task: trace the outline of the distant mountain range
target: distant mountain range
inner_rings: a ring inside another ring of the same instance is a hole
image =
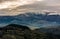
[[[20,14],[15,16],[0,16],[0,27],[6,26],[6,25],[11,24],[16,24],[25,25],[31,27],[50,27],[55,26],[53,27],[58,26],[60,25],[60,15],[50,15],[44,14],[32,13],[29,12],[29,13]],[[1,25],[2,25],[3,26],[1,26]]]

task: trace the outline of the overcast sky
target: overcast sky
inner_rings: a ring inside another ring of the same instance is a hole
[[[47,11],[60,12],[60,0],[0,0],[0,15],[14,15],[21,14],[23,12],[34,12]]]

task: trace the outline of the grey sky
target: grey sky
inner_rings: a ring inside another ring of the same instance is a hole
[[[23,5],[20,5],[18,4],[19,6],[15,7],[15,5],[14,6],[10,6],[15,8],[9,8],[8,6],[7,8],[0,9],[0,15],[16,15],[16,14],[21,14],[21,12],[35,12],[36,11],[36,12],[44,11],[45,10],[47,11],[48,10],[48,11],[56,11],[56,12],[60,12],[60,0],[41,0],[39,1],[39,0],[31,0],[30,2],[28,2],[29,0],[25,0],[25,1],[27,1],[27,2],[24,2],[24,0],[20,2],[20,4],[23,3]],[[5,1],[11,1],[11,3],[13,4],[12,1],[16,1],[16,0],[0,0],[0,2],[2,2],[0,3],[1,6],[1,3],[4,3]],[[1,13],[1,11],[5,13]],[[18,0],[17,0],[18,1]],[[20,1],[20,0],[19,0]],[[18,2],[17,3],[18,3]],[[24,3],[23,2],[24,2]],[[3,4],[4,5],[4,4]],[[0,7],[1,8],[1,7]]]

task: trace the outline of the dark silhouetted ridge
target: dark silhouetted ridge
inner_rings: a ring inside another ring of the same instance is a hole
[[[26,29],[31,30],[26,26],[15,24],[10,24],[2,28],[5,30],[16,30],[16,28],[18,28],[24,30]]]

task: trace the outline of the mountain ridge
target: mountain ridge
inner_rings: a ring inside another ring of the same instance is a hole
[[[9,24],[13,23],[16,24],[21,24],[19,25],[23,24],[22,25],[34,26],[39,27],[44,26],[44,27],[49,25],[53,26],[58,25],[56,26],[60,25],[60,15],[53,15],[43,14],[31,13],[30,12],[28,13],[21,14],[14,16],[0,16],[0,24],[3,24],[4,26],[4,23],[8,25]]]

